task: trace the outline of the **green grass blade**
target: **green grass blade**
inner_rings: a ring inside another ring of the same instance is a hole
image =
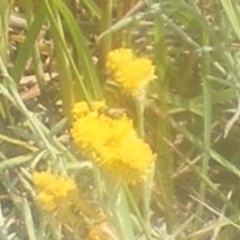
[[[16,59],[14,63],[14,67],[11,71],[11,75],[15,81],[16,82],[18,83],[25,69],[26,63],[29,58],[33,52],[35,43],[46,17],[46,13],[45,8],[41,3],[41,6],[34,20],[29,28],[26,38],[20,49]]]
[[[69,31],[73,40],[74,46],[76,50],[78,57],[79,57],[81,66],[78,66],[81,70],[84,77],[84,82],[88,89],[88,91],[91,91],[95,99],[100,99],[102,95],[98,79],[95,68],[92,61],[92,56],[91,58],[90,52],[86,45],[86,41],[82,32],[74,18],[69,10],[63,2],[56,0],[54,0],[54,6],[57,7],[66,22]]]
[[[0,171],[7,170],[5,169],[13,168],[20,165],[28,162],[32,160],[32,156],[30,155],[26,156],[20,156],[13,158],[5,160],[0,162]]]
[[[208,174],[209,163],[210,159],[209,152],[211,148],[211,129],[212,115],[211,111],[212,111],[211,105],[212,107],[211,100],[211,81],[209,80],[210,70],[209,54],[206,50],[206,52],[203,52],[202,59],[202,67],[201,65],[202,71],[201,69],[203,88],[203,127],[204,131],[203,136],[203,143],[205,151],[204,151],[203,155],[202,164],[202,168],[201,170],[204,175]],[[201,182],[199,191],[200,197],[202,201],[205,201],[206,193],[206,186],[205,182]],[[207,33],[203,29],[203,47],[209,45],[209,37]],[[199,203],[198,208],[196,214],[199,219],[201,219],[203,214],[203,206]]]
[[[235,166],[230,161],[226,159],[218,153],[212,149],[209,149],[208,155],[209,154],[212,158],[213,160],[217,162],[221,165],[226,169],[231,172],[239,178],[240,178],[240,170]],[[203,142],[188,131],[185,129],[179,126],[176,122],[172,121],[172,125],[185,136],[188,140],[201,149],[205,151],[207,151],[208,150],[204,148]]]
[[[94,16],[98,19],[100,20],[101,18],[101,10],[96,3],[92,0],[82,0],[82,2],[90,11],[93,15]]]
[[[239,40],[240,40],[240,27],[239,14],[237,14],[237,10],[235,9],[235,5],[233,4],[231,0],[222,0],[220,1],[227,15],[236,34]]]
[[[24,226],[25,224],[26,231],[28,235],[29,239],[33,240],[37,240],[37,238],[35,234],[35,230],[34,225],[33,218],[29,204],[30,203],[26,200],[28,199],[23,199],[23,213],[25,222]]]

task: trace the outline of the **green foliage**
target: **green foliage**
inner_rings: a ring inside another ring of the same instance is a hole
[[[209,239],[213,240],[238,239],[240,234],[239,215],[239,193],[240,163],[239,139],[240,133],[238,120],[240,115],[239,92],[240,66],[239,51],[240,23],[238,11],[240,5],[236,0],[206,1],[201,0],[187,1],[182,0],[126,1],[67,1],[52,0],[36,1],[27,0],[11,1],[1,0],[0,5],[0,98],[0,161],[0,239],[82,239],[65,226],[61,226],[54,218],[43,213],[34,202],[35,191],[31,181],[32,171],[51,169],[64,175],[75,176],[81,188],[85,189],[87,200],[96,202],[112,215],[111,220],[122,232],[123,240],[146,239],[192,240]],[[83,153],[79,153],[69,139],[69,129],[71,125],[71,108],[75,101],[84,100],[89,102],[105,98],[110,107],[126,108],[129,115],[157,154],[154,176],[147,181],[147,185],[138,187],[126,186],[122,189],[110,186]],[[146,103],[135,102],[112,85],[104,66],[106,54],[109,50],[118,47],[132,48],[137,54],[151,57],[156,67],[156,80],[149,86]],[[31,92],[31,88],[25,83],[30,75],[32,85],[39,88],[39,93],[27,99],[22,98],[24,92]],[[26,29],[11,22],[14,15],[26,22]],[[143,214],[148,210],[151,221]]]

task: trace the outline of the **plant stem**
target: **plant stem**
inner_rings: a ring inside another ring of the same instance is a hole
[[[9,5],[8,0],[1,0],[0,3],[0,49],[0,54],[2,58],[5,65],[7,65],[8,57],[8,52],[9,32],[8,28],[9,26],[9,17],[10,9]],[[12,117],[9,111],[9,108],[7,103],[1,96],[0,99],[0,114],[2,118],[9,121],[10,122],[12,122]]]
[[[147,224],[146,226],[146,221],[142,218],[141,214],[135,201],[133,196],[132,195],[131,191],[129,190],[128,186],[125,186],[126,193],[130,203],[135,213],[142,228],[142,229],[144,232],[147,239],[147,240],[151,240],[152,239],[151,235],[149,226]]]
[[[70,111],[74,101],[72,75],[70,68],[70,64],[64,51],[64,50],[61,45],[59,37],[56,32],[57,30],[60,35],[60,39],[61,37],[64,42],[66,42],[59,14],[54,8],[52,8],[53,14],[54,12],[54,17],[56,20],[56,24],[57,29],[52,28],[51,31],[55,46],[56,61],[57,63],[59,74],[60,84],[60,88],[63,104],[63,114],[71,120]]]
[[[159,182],[162,193],[162,203],[164,207],[164,212],[166,220],[167,225],[169,229],[173,229],[176,222],[176,215],[173,207],[174,205],[174,195],[173,184],[171,178],[172,156],[166,143],[163,138],[168,139],[170,138],[169,123],[167,120],[167,104],[168,82],[166,75],[166,53],[165,34],[165,30],[162,22],[157,14],[154,22],[155,46],[157,77],[157,82],[159,101],[158,100],[159,106],[158,106],[161,111],[163,118],[161,122],[158,120],[156,123],[156,128],[158,133],[156,137],[156,146],[159,158],[156,164],[157,168],[159,169],[157,177],[157,182]]]
[[[203,144],[205,150],[203,154],[202,167],[202,173],[203,175],[207,175],[209,164],[210,157],[209,153],[211,148],[211,107],[212,106],[211,101],[211,86],[209,76],[210,70],[209,65],[210,67],[209,58],[209,53],[205,51],[204,50],[202,57],[202,70],[203,92],[203,125],[204,129]],[[199,191],[202,203],[203,202],[205,202],[206,194],[206,183],[203,181],[201,181]],[[203,206],[200,202],[197,208],[196,214],[199,220],[201,220],[203,216]],[[203,46],[208,46],[209,44],[209,39],[206,31],[204,31],[202,35],[203,40]],[[196,224],[196,228],[198,228],[199,224]]]
[[[142,200],[142,210],[145,222],[145,223],[148,229],[151,225],[150,220],[151,222],[151,207],[150,209],[151,201],[151,192],[154,174],[155,169],[155,165],[154,163],[150,166],[150,170],[148,175],[146,181],[143,182],[141,186]],[[145,94],[142,95],[135,98],[135,104],[136,108],[137,122],[138,133],[140,137],[144,140],[145,134],[144,120],[145,100]]]
[[[39,49],[38,42],[36,41],[34,45],[33,54],[33,59],[35,71],[36,76],[38,83],[40,87],[43,87],[45,83],[44,78],[44,74],[43,67],[41,59],[41,55]],[[25,7],[26,14],[27,16],[27,22],[29,27],[32,23],[34,19],[35,11],[34,13],[34,8],[33,4],[31,0],[22,0]],[[41,37],[40,35],[39,37]],[[41,34],[41,31],[40,32]]]
[[[131,240],[135,239],[134,234],[130,211],[126,196],[126,194],[125,190],[122,185],[119,181],[115,179],[110,179],[112,180],[107,179],[106,183],[108,191],[108,195],[110,210],[113,214],[113,221],[118,232],[120,238],[118,239],[125,240]]]
[[[103,32],[110,28],[112,25],[112,17],[113,1],[111,0],[102,0],[101,3],[101,9],[102,15],[100,25],[100,32]],[[108,52],[110,51],[112,43],[111,42],[111,36],[112,35],[108,34],[102,38],[100,44],[99,63],[100,68],[104,67],[105,63],[105,58]]]

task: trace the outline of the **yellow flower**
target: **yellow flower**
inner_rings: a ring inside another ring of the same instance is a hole
[[[43,210],[50,212],[53,211],[58,210],[65,201],[66,204],[66,200],[71,192],[76,190],[77,188],[73,180],[68,178],[64,178],[60,176],[54,175],[51,173],[47,171],[43,172],[34,172],[32,178],[32,179],[37,191],[37,194],[36,199],[39,204]]]
[[[72,110],[72,112],[74,119],[85,115],[90,112],[91,109],[90,108],[86,101],[80,101],[82,102],[77,102],[74,106]],[[92,103],[91,101],[91,106],[92,110],[97,111],[101,108],[104,108],[106,105],[104,101],[93,101]]]
[[[140,181],[144,181],[148,174],[150,165],[154,162],[155,156],[152,152],[148,144],[147,144],[140,139],[132,135],[130,135],[118,143],[120,144],[113,147],[102,153],[101,158],[107,160],[106,168],[117,176],[132,183],[136,183]]]
[[[72,179],[66,178],[53,174],[48,171],[42,172],[34,172],[32,178],[35,187],[37,192],[36,199],[37,202],[41,208],[41,209],[55,217],[59,222],[67,226],[73,231],[75,235],[85,239],[86,234],[90,220],[94,223],[100,219],[96,212],[98,206],[91,203],[77,187],[75,183]]]
[[[136,96],[144,94],[146,88],[150,81],[152,81],[155,77],[154,73],[155,67],[149,59],[143,57],[139,58],[135,57],[131,49],[119,48],[121,49],[116,49],[109,52],[107,56],[106,66],[113,78],[120,86],[125,92],[131,95]]]
[[[114,175],[118,176],[123,181],[134,183],[138,181],[144,180],[147,176],[148,171],[151,164],[154,160],[155,156],[152,152],[149,146],[138,137],[136,132],[133,128],[133,122],[124,114],[118,118],[113,118],[103,112],[93,111],[85,115],[75,119],[71,131],[72,136],[75,143],[90,156],[91,156],[94,162]]]

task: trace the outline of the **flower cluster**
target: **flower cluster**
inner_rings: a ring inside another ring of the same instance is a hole
[[[106,113],[108,112],[101,110],[107,107],[100,107],[99,109],[92,107],[92,111],[84,101],[79,103],[76,103],[73,109],[74,120],[71,132],[74,142],[93,159],[96,164],[116,176],[123,181],[133,183],[143,180],[147,177],[148,170],[155,157],[150,148],[149,145],[142,141],[137,135],[136,131],[134,130],[132,121],[123,113],[116,118]],[[94,102],[91,106],[104,106],[104,103]]]
[[[151,81],[155,78],[154,72],[155,68],[152,63],[151,60],[144,57],[138,58],[135,57],[131,49],[119,48],[121,49],[116,49],[109,52],[107,56],[106,66],[113,78],[120,86],[125,92],[133,96],[142,95],[145,91],[148,84]]]
[[[69,178],[65,178],[61,176],[52,173],[48,171],[41,172],[34,172],[32,176],[32,180],[36,190],[37,194],[35,199],[41,209],[46,212],[57,218],[61,223],[70,227],[75,234],[83,236],[86,235],[87,228],[87,224],[86,219],[95,218],[94,214],[95,208],[89,205],[89,202],[83,196],[73,180]]]
[[[48,212],[52,212],[60,208],[61,205],[64,204],[66,205],[66,200],[72,192],[76,191],[77,189],[76,185],[72,179],[66,179],[62,177],[57,175],[53,175],[53,174],[47,171],[43,171],[45,172],[34,172],[33,175],[33,182],[38,192],[37,197],[36,196],[37,201],[41,207],[43,209]]]

